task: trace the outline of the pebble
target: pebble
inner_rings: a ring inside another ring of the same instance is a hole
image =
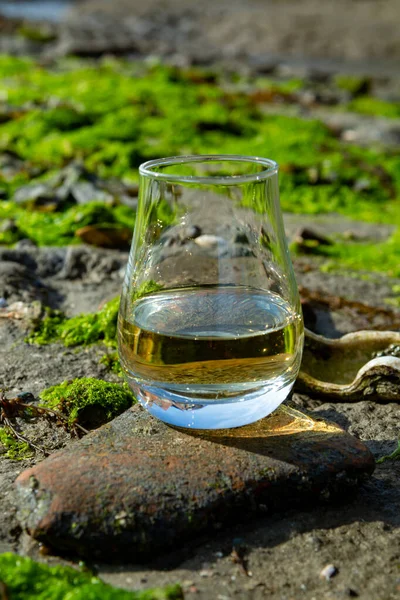
[[[36,205],[46,203],[43,201],[54,201],[54,193],[50,190],[48,185],[44,183],[35,183],[22,186],[16,190],[13,199],[16,203],[24,204],[32,202]]]
[[[79,229],[74,234],[85,243],[99,247],[105,248],[127,250],[129,249],[132,236],[132,230],[125,227],[115,226],[88,225]]]
[[[339,573],[338,568],[332,564],[328,564],[321,570],[320,574],[320,578],[325,579],[328,581],[332,579],[332,578]]]
[[[204,569],[199,572],[200,577],[206,578],[210,577],[215,573],[210,569]]]
[[[86,204],[95,200],[101,202],[113,202],[113,196],[109,193],[101,189],[89,182],[83,181],[84,182],[79,182],[71,186],[70,193],[75,200],[77,204]]]
[[[213,249],[217,247],[223,247],[227,245],[227,241],[224,238],[213,235],[207,234],[203,234],[195,239],[195,243],[199,246],[205,249]]]
[[[22,186],[15,191],[14,201],[23,205],[32,204],[36,206],[52,206],[57,207],[62,206],[67,202],[74,202],[78,204],[86,204],[95,200],[106,203],[110,203],[117,200],[133,209],[137,208],[137,195],[135,186],[118,181],[102,179],[92,172],[88,170],[79,163],[72,163],[63,169],[59,170],[56,174],[42,182],[35,182]]]

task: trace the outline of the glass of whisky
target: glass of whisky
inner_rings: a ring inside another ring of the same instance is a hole
[[[216,429],[242,426],[258,420],[274,411],[288,396],[299,370],[303,344],[303,325],[299,296],[285,236],[278,191],[278,165],[270,159],[233,155],[174,156],[147,162],[140,166],[140,190],[134,235],[121,298],[118,326],[119,357],[125,376],[143,407],[156,417],[172,425],[197,429]]]

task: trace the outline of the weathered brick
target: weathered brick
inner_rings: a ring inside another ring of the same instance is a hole
[[[251,425],[236,429],[198,432],[171,428],[148,415],[140,406],[135,406],[115,420],[21,474],[16,481],[20,522],[32,536],[59,551],[72,551],[83,556],[110,558],[121,557],[128,561],[145,559],[169,547],[178,546],[195,535],[263,512],[321,502],[352,489],[374,469],[374,459],[363,443],[332,424],[320,420],[315,421],[283,406],[271,416]]]

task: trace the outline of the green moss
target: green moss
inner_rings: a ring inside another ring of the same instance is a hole
[[[42,345],[48,344],[54,342],[61,342],[67,347],[71,346],[88,345],[101,341],[110,346],[116,346],[116,333],[119,303],[119,296],[105,304],[98,312],[94,313],[81,314],[71,318],[67,318],[59,311],[48,311],[48,316],[36,323],[33,331],[26,340],[27,342]]]
[[[100,363],[104,365],[108,371],[122,376],[123,371],[122,370],[117,351],[105,354],[104,354],[100,360]]]
[[[71,426],[77,421],[82,425],[91,427],[99,425],[110,420],[130,407],[136,401],[127,384],[115,384],[92,378],[79,378],[69,382],[65,382],[42,391],[40,395],[43,406],[59,410],[68,417],[68,421]]]
[[[266,77],[261,77],[255,80],[255,85],[256,89],[266,91],[264,90],[270,91],[274,93],[286,95],[287,94],[291,94],[300,90],[305,87],[305,81],[300,78],[290,78],[282,80],[277,80]]]
[[[7,78],[8,76],[17,77],[21,76],[22,74],[27,73],[33,68],[37,68],[33,60],[29,58],[23,58],[12,56],[4,55],[0,54],[0,73],[2,78]]]
[[[50,567],[27,558],[8,553],[0,555],[0,579],[5,587],[4,596],[12,600],[162,600],[176,600],[183,599],[183,594],[179,585],[174,585],[163,588],[158,588],[141,591],[130,591],[114,588],[104,583],[98,578],[86,572],[81,572],[70,567],[56,566]]]
[[[33,453],[28,443],[21,441],[17,440],[13,434],[8,427],[4,426],[0,426],[0,456],[10,459],[16,460],[20,460],[31,457]]]
[[[370,96],[361,96],[356,98],[348,105],[348,109],[367,115],[387,117],[388,118],[400,118],[400,102],[390,102]]]
[[[400,224],[400,161],[396,151],[379,148],[362,148],[342,142],[322,122],[277,114],[263,114],[257,103],[257,92],[272,91],[271,103],[275,93],[290,94],[305,84],[300,80],[283,82],[259,79],[244,92],[241,81],[227,83],[218,74],[194,69],[181,70],[154,64],[147,66],[116,60],[95,63],[65,60],[48,70],[30,61],[0,56],[0,76],[7,99],[16,109],[0,126],[0,149],[14,152],[33,167],[49,173],[75,158],[103,177],[125,177],[136,182],[138,165],[146,159],[179,154],[204,153],[248,154],[275,158],[281,165],[280,185],[281,203],[285,211],[309,214],[334,212],[361,220]],[[75,231],[83,225],[105,223],[133,227],[135,214],[124,206],[91,205],[69,208],[62,212],[46,213],[26,210],[9,201],[0,203],[0,219],[15,219],[18,236],[28,237],[41,245],[60,245],[77,242]],[[400,104],[387,102],[365,95],[369,83],[360,78],[336,78],[336,84],[356,96],[347,107],[368,114],[400,116]],[[13,180],[0,182],[8,192],[10,201],[15,190],[29,175],[19,172]],[[160,204],[160,218],[166,223],[174,219],[168,206]],[[11,243],[16,240],[7,232],[2,242]],[[353,264],[358,264],[355,247],[351,251]],[[400,242],[395,237],[392,245],[396,253]],[[335,261],[340,258],[336,248]]]
[[[339,88],[349,92],[353,95],[357,95],[361,93],[365,93],[370,91],[371,83],[370,79],[366,77],[362,76],[348,75],[336,75],[333,80],[335,85]]]
[[[19,238],[24,237],[31,239],[39,245],[48,246],[59,246],[79,243],[80,239],[75,236],[76,231],[85,226],[103,224],[120,225],[133,229],[135,220],[135,213],[126,206],[119,205],[112,207],[100,202],[93,202],[83,205],[74,206],[63,212],[46,212],[26,210],[12,201],[0,202],[0,220],[9,218],[13,218]],[[7,243],[5,236],[2,243]],[[0,236],[0,244],[2,239]]]
[[[389,239],[383,242],[367,243],[358,243],[340,242],[327,246],[318,246],[318,253],[325,256],[329,259],[321,269],[326,272],[341,269],[345,266],[350,269],[361,270],[363,269],[375,272],[384,273],[392,277],[400,277],[400,230],[397,230]]]
[[[116,347],[117,343],[116,336],[120,297],[117,297],[106,303],[97,313],[87,313],[68,318],[60,311],[48,309],[46,317],[34,323],[33,330],[25,340],[29,344],[45,345],[55,342],[63,343],[66,347],[87,345],[102,342],[111,347]],[[151,280],[142,284],[138,289],[133,292],[132,301],[136,300],[143,296],[160,290],[163,286]]]

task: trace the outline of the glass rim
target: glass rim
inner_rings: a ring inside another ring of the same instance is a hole
[[[162,181],[174,182],[207,184],[232,185],[265,180],[278,173],[279,167],[278,163],[270,159],[256,156],[236,155],[221,155],[214,154],[210,155],[182,155],[156,159],[144,162],[139,167],[139,175]],[[261,172],[244,175],[212,176],[213,175],[199,176],[170,174],[151,170],[155,167],[175,165],[191,163],[212,162],[212,161],[239,162],[256,163],[265,167]]]

